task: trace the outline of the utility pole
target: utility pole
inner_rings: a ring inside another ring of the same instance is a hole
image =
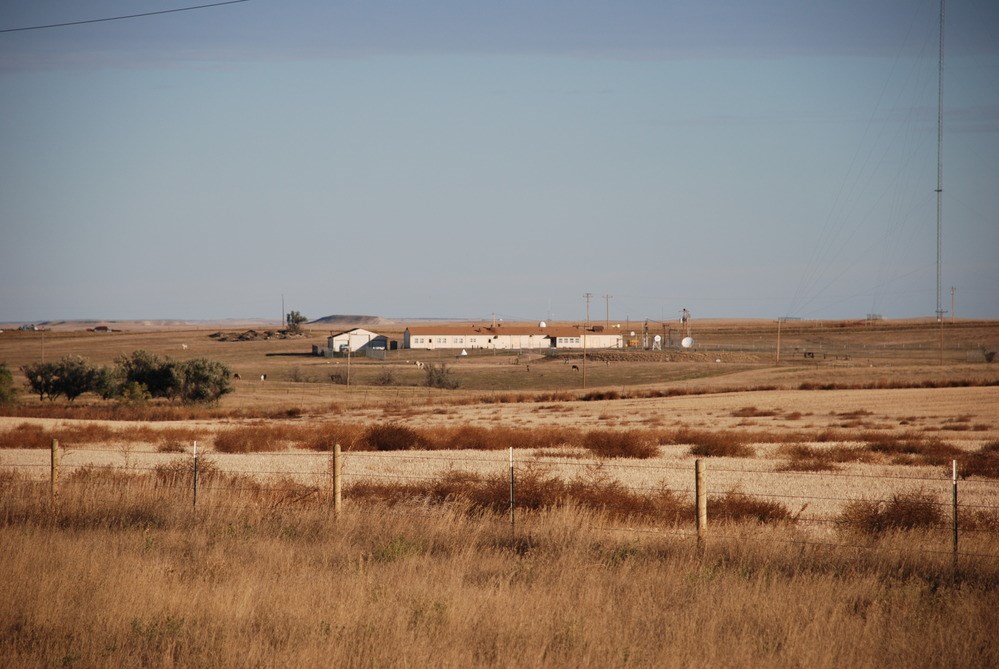
[[[583,388],[585,391],[586,385],[586,333],[589,329],[590,315],[590,300],[594,297],[592,293],[587,292],[583,295],[586,301],[586,320],[582,335],[582,348],[583,352],[582,359],[582,380]]]
[[[613,296],[609,294],[602,295],[606,302],[605,326],[609,331],[610,326],[609,309],[610,300]]]
[[[956,287],[952,286],[951,289],[951,320],[953,324],[955,317],[955,297]]]

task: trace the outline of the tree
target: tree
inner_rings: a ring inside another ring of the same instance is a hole
[[[40,400],[47,397],[50,401],[55,399],[56,392],[57,367],[56,363],[50,363],[39,362],[26,365],[21,367],[21,371],[25,376],[32,391],[39,395]]]
[[[132,383],[143,385],[151,397],[174,399],[181,390],[182,385],[180,371],[177,363],[169,359],[162,359],[155,355],[143,350],[138,350],[129,355],[121,355],[116,360],[117,373],[122,385]]]
[[[71,403],[80,395],[95,390],[98,372],[90,363],[80,356],[68,356],[61,359],[56,365],[56,375],[54,387],[54,394],[64,394]]]
[[[14,383],[14,378],[6,363],[0,363],[0,406],[15,404],[17,401],[17,392]]]
[[[295,310],[291,310],[286,316],[286,323],[289,330],[293,332],[300,332],[302,324],[308,321],[308,318]]]
[[[179,395],[184,402],[216,402],[224,395],[233,391],[230,381],[231,372],[225,364],[203,358],[199,358],[186,361],[178,365],[180,384]]]

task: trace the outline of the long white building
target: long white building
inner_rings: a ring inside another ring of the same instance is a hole
[[[582,326],[564,326],[548,327],[536,326],[472,324],[444,324],[438,325],[408,327],[404,333],[404,349],[469,349],[521,350],[570,349],[592,349],[623,348],[623,335],[617,331],[605,331],[603,326],[592,326],[588,331]]]

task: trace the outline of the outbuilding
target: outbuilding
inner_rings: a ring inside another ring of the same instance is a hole
[[[324,357],[332,357],[336,355],[345,355],[348,351],[353,354],[376,350],[384,350],[388,348],[388,340],[386,336],[361,328],[355,328],[350,330],[334,334],[327,338],[327,346],[323,353]]]

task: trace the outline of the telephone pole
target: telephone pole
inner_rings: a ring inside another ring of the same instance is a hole
[[[609,294],[602,295],[606,302],[605,327],[609,330],[610,326],[609,309],[610,300],[613,296]]]
[[[582,335],[582,349],[583,353],[582,358],[582,379],[583,389],[586,389],[586,333],[589,329],[590,315],[590,300],[594,297],[592,293],[587,292],[583,295],[586,301],[586,320]]]

